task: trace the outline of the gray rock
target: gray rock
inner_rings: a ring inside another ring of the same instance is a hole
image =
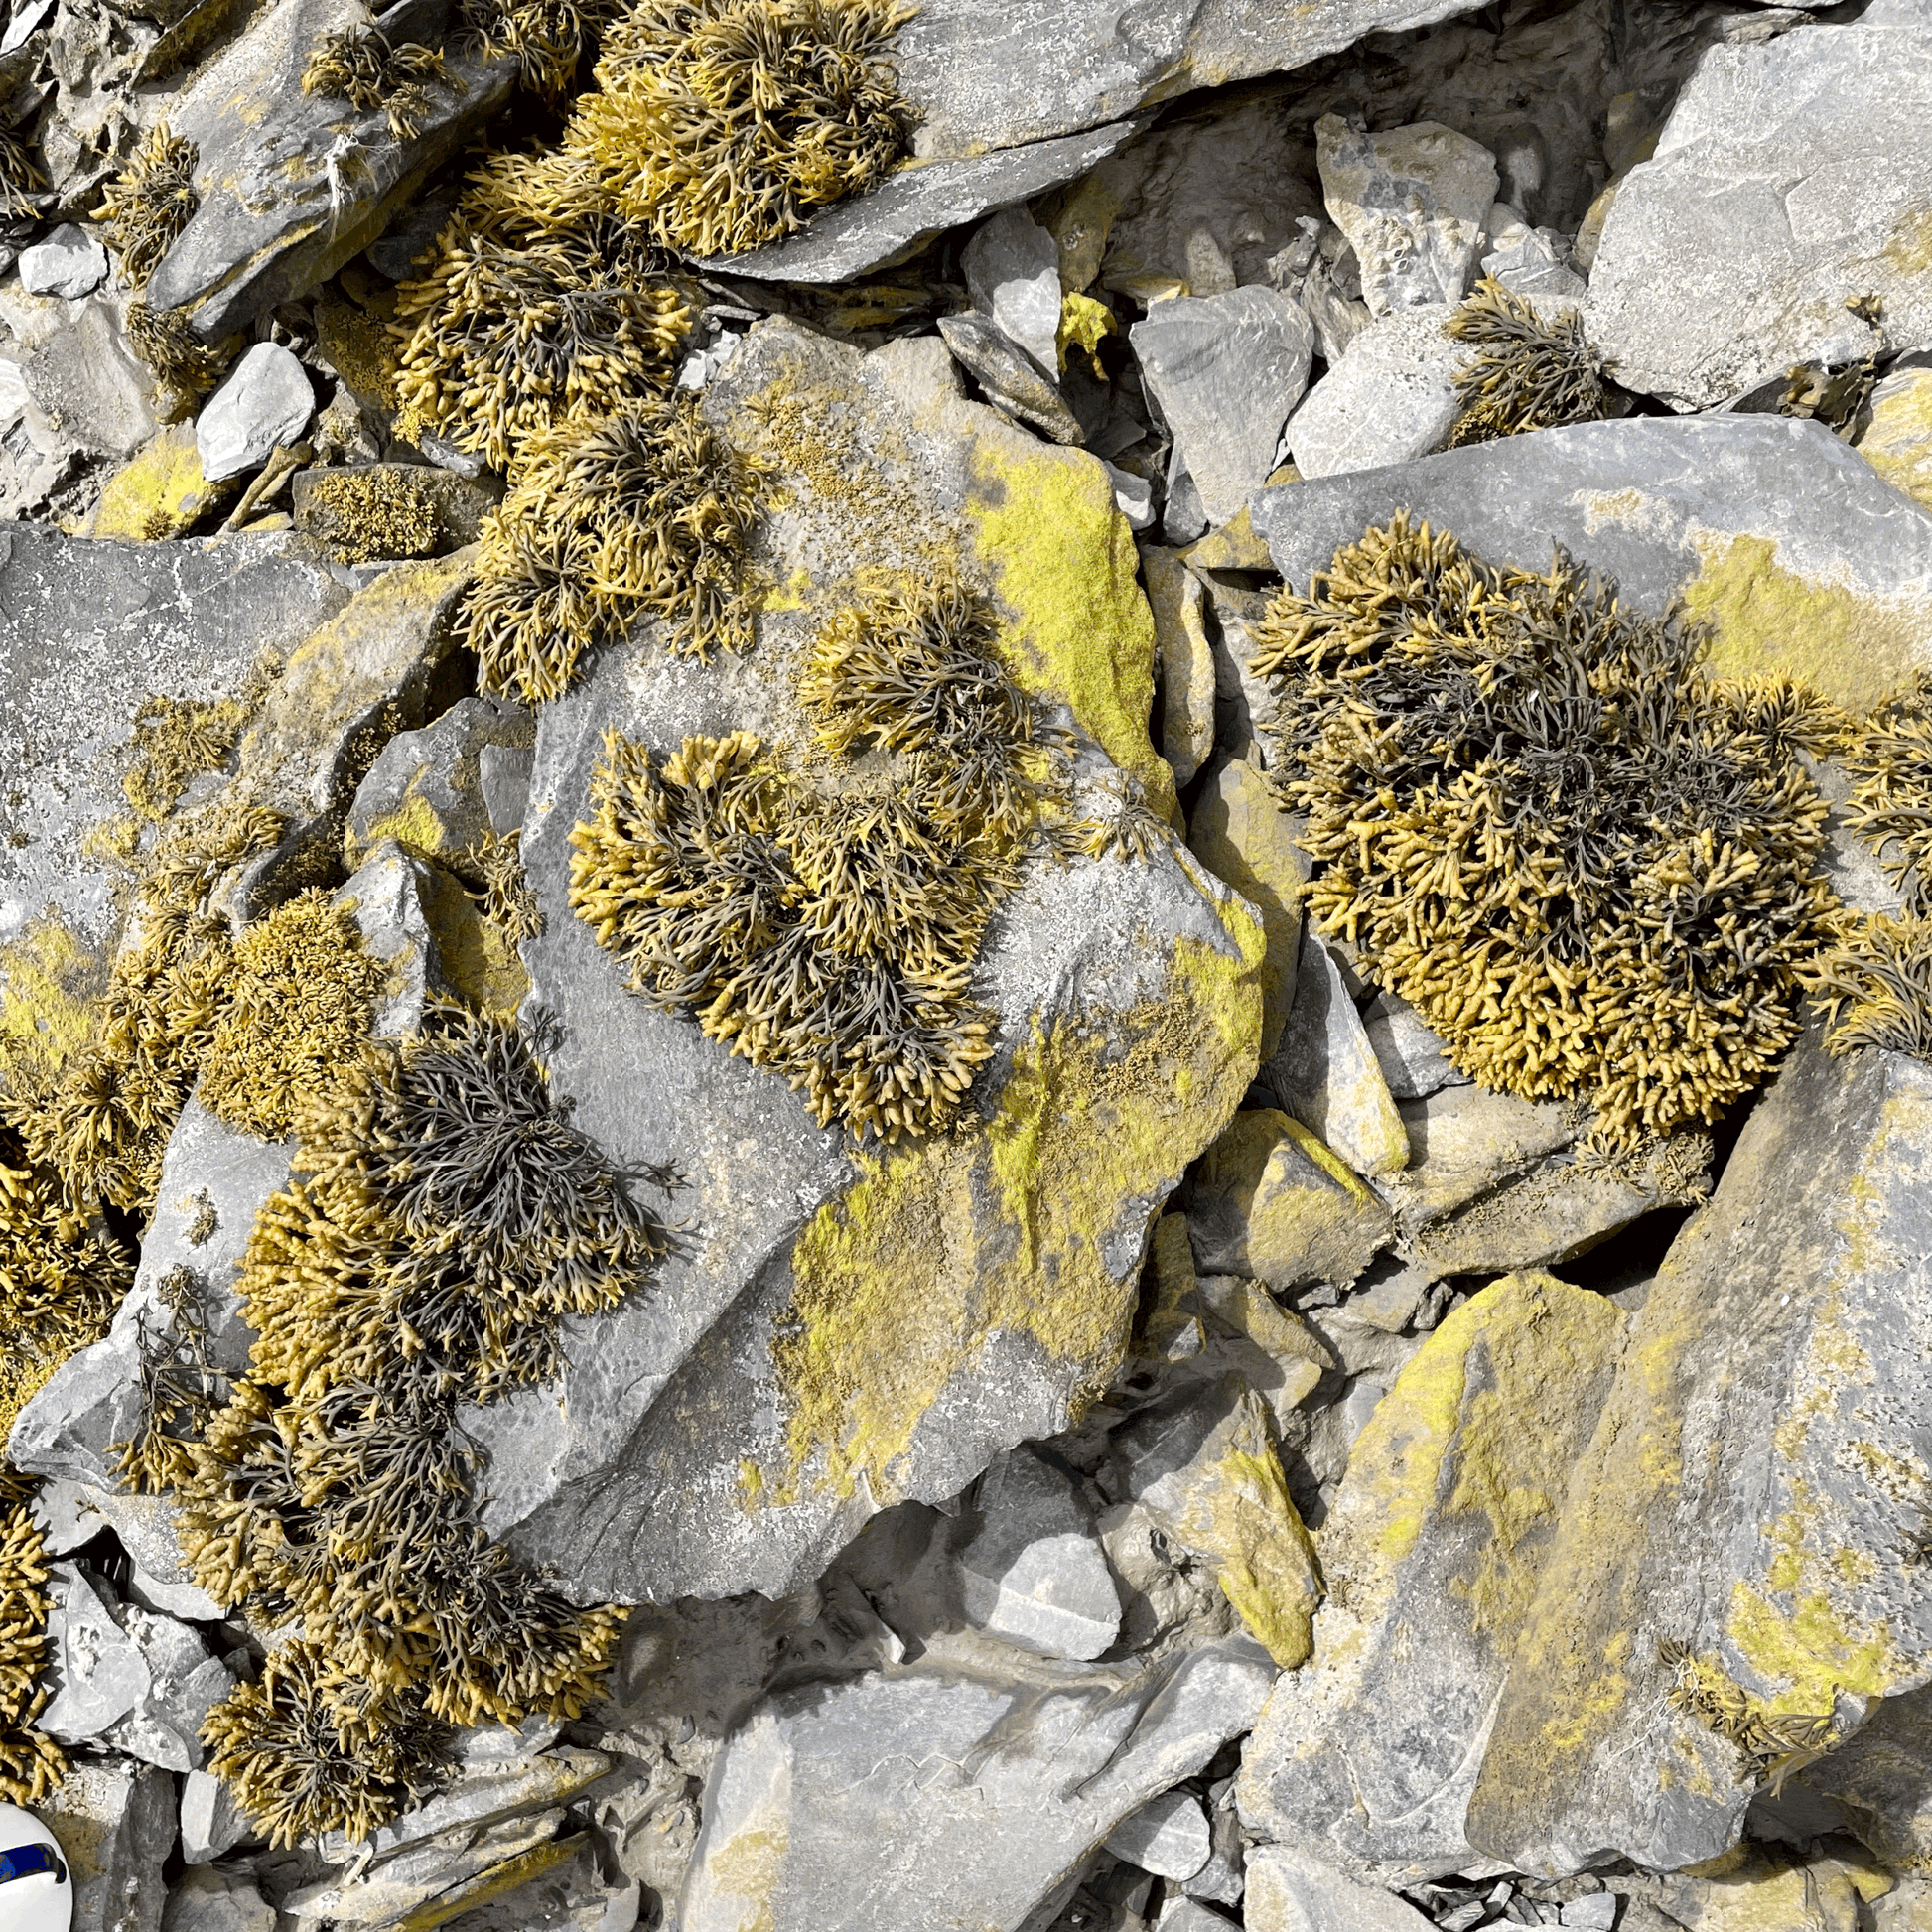
[[[1065,1428],[1074,1390],[1111,1374],[1125,1342],[1149,1220],[1189,1160],[1220,1128],[1251,1075],[1261,935],[1237,900],[1161,837],[1147,860],[1085,859],[1023,879],[982,954],[976,988],[1000,1020],[996,1056],[980,1076],[988,1116],[1013,1106],[1037,1023],[1065,1040],[1083,1026],[1108,1036],[1114,1103],[1067,1108],[1082,1077],[1073,1061],[1033,1089],[1029,1150],[993,1180],[984,1131],[906,1144],[861,1166],[845,1134],[822,1129],[782,1083],[632,993],[566,899],[572,834],[610,727],[662,751],[692,733],[746,728],[792,746],[801,727],[787,667],[830,615],[845,571],[917,563],[942,541],[1010,610],[1012,659],[1050,705],[1072,700],[1096,807],[1131,773],[1165,814],[1172,778],[1147,742],[1153,631],[1105,472],[1093,457],[1052,448],[959,395],[949,355],[933,339],[899,341],[869,354],[785,324],[762,324],[703,395],[724,420],[758,397],[822,410],[794,434],[865,486],[819,499],[803,479],[765,533],[769,566],[806,589],[802,608],[765,607],[756,649],[706,666],[666,655],[646,633],[603,655],[580,686],[542,711],[522,856],[547,928],[522,948],[536,1002],[557,1014],[566,1035],[549,1063],[581,1126],[625,1167],[666,1164],[689,1178],[671,1212],[696,1233],[649,1294],[599,1319],[566,1322],[562,1381],[461,1417],[490,1457],[486,1523],[528,1559],[553,1565],[575,1592],[657,1601],[754,1589],[777,1598],[808,1583],[879,1507],[955,1496],[1001,1450]],[[792,1324],[802,1324],[832,1380],[798,1380]],[[1129,1096],[1144,1151],[1123,1162],[1112,1110]],[[1219,1018],[1173,970],[1178,956],[1204,961]],[[1083,1201],[1077,1239],[1050,1207],[1070,1185]],[[1160,1027],[1159,1079],[1137,1044]],[[1025,1310],[1083,1311],[1075,1330]]]
[[[508,97],[515,63],[483,60],[453,40],[446,51],[447,79],[429,87],[431,105],[416,139],[396,141],[380,109],[356,110],[341,98],[303,93],[300,80],[308,52],[325,33],[367,17],[349,0],[277,0],[200,69],[164,110],[172,130],[198,147],[198,209],[154,272],[145,297],[156,309],[186,309],[200,338],[212,344],[279,303],[303,296],[377,237],[430,174],[474,137]]]
[[[1138,534],[1153,527],[1156,520],[1153,504],[1153,484],[1150,479],[1135,475],[1103,460],[1103,464],[1114,486],[1116,504],[1131,529]]]
[[[209,1710],[233,1689],[233,1680],[223,1663],[210,1655],[201,1637],[181,1622],[125,1604],[117,1617],[148,1669],[151,1685],[138,1706],[119,1722],[107,1735],[114,1748],[181,1774],[198,1767],[202,1761],[201,1726]]]
[[[955,358],[980,384],[989,398],[1062,445],[1076,445],[1084,439],[1083,428],[1058,393],[1030,358],[1000,328],[983,316],[969,313],[939,318],[938,331]]]
[[[417,1843],[393,1856],[363,1866],[358,1861],[345,1872],[302,1885],[284,1896],[283,1908],[301,1920],[322,1920],[336,1927],[389,1927],[416,1917],[431,1924],[453,1917],[496,1879],[510,1880],[523,1870],[540,1869],[547,1852],[556,1842],[566,1814],[557,1808],[449,1832]]]
[[[1885,333],[1895,348],[1932,344],[1932,235],[1924,211],[1932,195],[1932,159],[1921,136],[1932,101],[1932,25],[1805,27],[1763,44],[1712,48],[1682,90],[1650,160],[1630,169],[1604,224],[1590,277],[1588,332],[1613,361],[1618,382],[1689,411],[1741,395],[1800,360],[1856,360],[1875,338],[1843,304],[1867,292],[1881,298]]]
[[[1190,783],[1213,749],[1215,672],[1212,646],[1206,631],[1203,583],[1173,552],[1151,544],[1141,547],[1142,572],[1154,618],[1161,690],[1161,748],[1179,788]]]
[[[1228,523],[1274,468],[1283,425],[1307,385],[1313,345],[1312,327],[1295,300],[1269,288],[1254,286],[1203,299],[1179,297],[1158,304],[1129,334],[1147,385],[1173,437],[1176,455],[1191,476],[1209,524]]]
[[[55,1692],[39,1720],[40,1726],[62,1742],[74,1743],[101,1737],[118,1722],[139,1708],[152,1689],[152,1672],[140,1649],[128,1638],[78,1568],[64,1562],[50,1569],[49,1655],[47,1677]]]
[[[1061,303],[1058,248],[1052,235],[1022,208],[1008,208],[982,224],[963,250],[961,263],[972,302],[1051,379],[1057,372],[1057,340]]]
[[[110,895],[120,869],[86,837],[98,824],[127,812],[119,783],[136,709],[153,692],[196,701],[231,696],[241,687],[261,650],[290,650],[345,600],[344,591],[281,536],[135,546],[70,539],[42,526],[15,523],[0,530],[0,605],[8,612],[10,649],[0,661],[0,767],[32,778],[0,795],[0,974],[8,1002],[22,1002],[50,1029],[73,1024],[65,1002],[103,967],[120,927]]]
[[[1124,120],[1084,132],[988,153],[977,147],[969,158],[948,158],[897,171],[865,196],[835,206],[814,217],[806,230],[783,241],[718,261],[718,270],[753,279],[820,284],[840,282],[903,260],[937,236],[994,210],[1016,206],[1077,177],[1118,150],[1146,126],[1143,120]]]
[[[159,1768],[122,1759],[104,1758],[76,1764],[58,1788],[36,1808],[60,1843],[73,1881],[73,1926],[99,1932],[159,1932],[167,1896],[162,1867],[174,1845],[174,1780]]]
[[[1157,1922],[1158,1932],[1222,1932],[1229,1922],[1225,1917],[1211,1911],[1187,1895],[1171,1899],[1163,1908],[1161,1916]]]
[[[1380,992],[1360,1011],[1365,1033],[1379,1062],[1393,1098],[1399,1101],[1424,1099],[1449,1086],[1470,1084],[1469,1076],[1454,1068],[1445,1056],[1445,1042],[1422,1020],[1409,1004],[1389,992]]]
[[[191,1866],[203,1865],[219,1857],[249,1835],[250,1826],[233,1795],[232,1786],[203,1769],[191,1769],[183,1780],[180,1803],[180,1842],[183,1860]]]
[[[1275,1672],[1257,1646],[1238,1637],[1148,1665],[1044,1667],[1032,1681],[930,1664],[783,1692],[768,1699],[729,1737],[708,1785],[698,1853],[677,1911],[681,1932],[735,1932],[763,1909],[773,1926],[810,1925],[817,1932],[913,1932],[955,1921],[1015,1932],[1035,1906],[1077,1875],[1090,1854],[1128,1814],[1198,1769],[1249,1723]]]
[[[1457,410],[1454,374],[1469,350],[1446,335],[1443,325],[1452,311],[1445,304],[1389,312],[1352,337],[1341,355],[1311,387],[1286,425],[1286,440],[1301,477],[1306,480],[1404,463],[1435,450],[1449,432]]]
[[[18,262],[22,284],[30,293],[73,300],[89,295],[106,277],[108,266],[107,254],[100,242],[71,222],[60,225],[42,241],[21,251]]]
[[[1351,1283],[1394,1234],[1394,1223],[1379,1199],[1318,1138],[1286,1114],[1266,1108],[1242,1111],[1202,1158],[1189,1191],[1187,1215],[1194,1260],[1202,1273],[1252,1276],[1280,1293],[1312,1282]]]
[[[1159,1877],[1179,1881],[1192,1878],[1206,1863],[1212,1848],[1209,1823],[1198,1798],[1183,1790],[1166,1793],[1125,1818],[1104,1841],[1104,1848],[1119,1858]]]
[[[974,1499],[984,1524],[958,1556],[962,1604],[968,1617],[991,1634],[1045,1656],[1090,1661],[1112,1647],[1120,1628],[1120,1595],[1072,1474],[1028,1448],[999,1458],[980,1480]]]
[[[157,429],[152,376],[125,342],[117,302],[99,294],[78,304],[22,363],[24,384],[39,415],[56,433],[53,446],[64,457],[69,453],[121,459],[131,456],[153,437]]]
[[[434,869],[390,839],[377,845],[338,895],[338,903],[352,913],[367,951],[387,968],[386,986],[369,1024],[377,1037],[403,1036],[418,1032],[427,1003],[455,998],[455,990],[446,974],[427,906],[436,892]]]
[[[1181,1884],[1188,1901],[1205,1899],[1232,1906],[1239,1903],[1245,1891],[1245,1847],[1233,1798],[1233,1778],[1221,1780],[1209,1794],[1210,1855],[1205,1864]]]
[[[469,696],[419,731],[400,733],[385,746],[356,790],[345,834],[346,854],[355,863],[384,839],[395,839],[411,851],[447,861],[475,854],[493,830],[498,836],[521,825],[536,728],[531,714],[516,704]]]
[[[1562,1906],[1560,1923],[1566,1927],[1588,1928],[1590,1932],[1609,1932],[1616,1922],[1619,1902],[1615,1893],[1606,1890],[1591,1893],[1566,1902]]]
[[[1525,296],[1537,295],[1549,299],[1576,299],[1587,294],[1587,281],[1568,266],[1569,244],[1556,230],[1532,228],[1516,217],[1498,231],[1495,216],[1498,210],[1492,210],[1490,252],[1481,257],[1482,274]]]
[[[1372,314],[1458,301],[1465,291],[1479,250],[1480,235],[1499,187],[1494,155],[1477,143],[1434,120],[1369,134],[1330,114],[1315,124],[1317,159],[1327,210],[1352,247],[1360,267],[1363,298]]]
[[[239,1872],[215,1869],[204,1863],[191,1870],[171,1893],[161,1922],[162,1932],[276,1932],[277,1912],[265,1899],[254,1879]]]
[[[197,444],[205,480],[212,483],[261,466],[275,449],[298,440],[314,414],[315,396],[308,373],[293,352],[275,343],[258,343],[244,354],[203,410],[197,422]]]
[[[1536,1102],[1465,1083],[1440,1089],[1421,1100],[1398,1102],[1412,1151],[1411,1165],[1402,1174],[1384,1177],[1379,1190],[1410,1230],[1479,1199],[1508,1178],[1524,1173],[1576,1140],[1587,1124],[1585,1109],[1556,1102]]]
[[[1404,1900],[1376,1887],[1360,1884],[1308,1852],[1278,1844],[1253,1848],[1248,1859],[1248,1885],[1244,1901],[1244,1923],[1250,1932],[1327,1932],[1328,1928],[1348,1927],[1348,1932],[1422,1932],[1432,1922]]]
[[[1932,518],[1818,423],[1771,416],[1720,415],[1688,421],[1642,418],[1535,432],[1377,471],[1299,483],[1258,495],[1251,515],[1286,580],[1299,589],[1344,545],[1404,507],[1489,561],[1546,571],[1553,541],[1616,580],[1627,605],[1657,615],[1677,596],[1715,631],[1708,666],[1718,676],[1793,674],[1854,709],[1869,707],[1932,659]]]
[[[1295,997],[1279,1043],[1257,1079],[1283,1109],[1311,1131],[1359,1174],[1374,1179],[1400,1173],[1411,1160],[1408,1135],[1378,1058],[1332,954],[1312,928],[1302,928]]]

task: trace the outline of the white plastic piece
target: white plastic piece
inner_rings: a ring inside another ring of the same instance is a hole
[[[60,1862],[61,1876],[51,1872],[37,1873],[0,1882],[0,1932],[71,1932],[74,1889],[66,1857],[53,1833],[32,1813],[12,1805],[0,1804],[0,1853],[36,1845],[48,1848]]]

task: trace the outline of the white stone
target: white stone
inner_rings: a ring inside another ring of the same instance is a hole
[[[1451,307],[1439,304],[1385,316],[1353,336],[1337,361],[1313,384],[1286,426],[1286,443],[1302,478],[1311,479],[1392,465],[1429,453],[1441,444],[1454,421],[1457,405],[1454,375],[1469,351],[1444,332]]]
[[[247,1835],[249,1827],[226,1782],[200,1768],[189,1771],[183,1782],[180,1804],[180,1833],[183,1858],[190,1866],[204,1864],[217,1858]]]
[[[1039,1654],[1085,1661],[1101,1656],[1119,1635],[1120,1605],[1117,1586],[1070,1473],[1031,1449],[1021,1449],[999,1459],[980,1481],[976,1500],[985,1524],[958,1557],[961,1594],[966,1614],[985,1631]]]
[[[1431,1922],[1406,1901],[1386,1891],[1359,1883],[1316,1858],[1282,1844],[1253,1847],[1248,1856],[1244,1919],[1247,1932],[1427,1932]]]
[[[299,439],[314,413],[314,394],[307,371],[291,350],[272,343],[258,343],[248,350],[203,411],[197,423],[197,444],[205,480],[212,483],[262,465],[273,450]]]
[[[31,294],[78,300],[97,289],[108,273],[108,257],[101,243],[71,222],[57,227],[46,239],[20,252],[18,265],[23,287]]]
[[[216,1870],[205,1865],[192,1869],[170,1896],[162,1922],[162,1932],[276,1932],[276,1909],[264,1899],[255,1880],[240,1873]]]
[[[1610,1932],[1616,1921],[1618,1898],[1613,1892],[1604,1889],[1567,1902],[1561,1908],[1560,1923],[1567,1928],[1588,1928],[1590,1932]]]
[[[140,1706],[152,1688],[152,1673],[140,1650],[124,1633],[80,1571],[69,1562],[50,1565],[48,1633],[50,1641],[49,1679],[56,1693],[38,1720],[40,1727],[63,1742],[75,1743],[98,1736]]]
[[[1493,154],[1475,142],[1432,120],[1369,135],[1330,113],[1316,123],[1317,164],[1328,213],[1353,246],[1361,271],[1363,297],[1372,314],[1460,299],[1467,287],[1499,180]]]
[[[1159,1877],[1181,1882],[1195,1875],[1206,1863],[1212,1848],[1209,1823],[1198,1799],[1186,1791],[1170,1791],[1126,1817],[1104,1841],[1107,1852]]]
[[[1152,481],[1102,460],[1113,484],[1116,504],[1132,530],[1139,533],[1152,527],[1155,521]]]
[[[980,226],[963,251],[962,266],[970,296],[975,306],[1027,352],[1050,380],[1057,375],[1057,336],[1061,307],[1058,248],[1051,234],[1020,207],[1000,211]]]

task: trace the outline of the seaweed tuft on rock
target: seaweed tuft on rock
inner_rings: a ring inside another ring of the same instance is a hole
[[[1454,375],[1458,408],[1446,445],[1454,448],[1535,430],[1599,419],[1608,413],[1602,355],[1586,338],[1581,313],[1572,307],[1546,323],[1529,301],[1495,279],[1485,276],[1446,322],[1447,334],[1476,349]]]
[[[412,140],[420,134],[433,105],[430,89],[434,83],[459,94],[465,87],[460,77],[448,73],[442,53],[415,43],[394,44],[374,25],[354,24],[327,33],[311,52],[302,75],[304,93],[343,98],[360,112],[382,109],[395,140]]]
[[[162,260],[195,213],[201,200],[192,178],[200,157],[193,141],[173,135],[166,122],[159,122],[142,139],[104,193],[96,213],[127,284],[138,291],[144,289]]]

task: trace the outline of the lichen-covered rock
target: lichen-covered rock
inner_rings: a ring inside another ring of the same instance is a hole
[[[1874,386],[1869,402],[1869,417],[1855,446],[1885,481],[1909,494],[1922,506],[1932,511],[1932,368],[1907,368],[1886,376]]]
[[[1708,666],[1718,676],[1792,674],[1853,709],[1867,708],[1932,662],[1932,518],[1819,423],[1770,416],[1723,415],[1683,422],[1648,418],[1537,431],[1367,473],[1332,476],[1259,493],[1251,514],[1287,583],[1305,590],[1311,571],[1325,569],[1337,548],[1404,507],[1490,563],[1546,571],[1553,542],[1616,580],[1626,605],[1656,616],[1676,597],[1714,631]]]
[[[608,1317],[567,1323],[569,1365],[561,1383],[465,1416],[489,1457],[487,1523],[527,1559],[552,1564],[582,1593],[645,1599],[797,1587],[884,1503],[956,1494],[1001,1449],[1057,1431],[1112,1372],[1126,1341],[1147,1228],[1161,1201],[1235,1107],[1256,1062],[1262,928],[1158,826],[1173,810],[1172,778],[1145,736],[1152,691],[1152,624],[1104,468],[1090,456],[1048,448],[962,395],[940,343],[898,342],[870,355],[780,324],[756,329],[706,393],[706,406],[775,462],[789,504],[770,519],[763,566],[782,590],[766,599],[751,651],[704,665],[666,656],[645,630],[542,714],[522,853],[547,924],[523,949],[534,993],[565,1030],[550,1064],[582,1127],[623,1165],[681,1175],[672,1210],[689,1231],[654,1292]],[[793,756],[809,745],[794,683],[800,650],[849,596],[856,570],[920,568],[937,546],[951,550],[1003,619],[1002,656],[1016,682],[1078,732],[1076,798],[1134,817],[1141,852],[1027,866],[984,948],[975,991],[997,1017],[997,1045],[955,1132],[878,1149],[821,1127],[781,1082],[633,993],[567,899],[572,827],[590,814],[589,778],[613,727],[664,757],[691,734],[750,730]]]
[[[739,1932],[809,1925],[817,1932],[919,1932],[952,1922],[1016,1932],[1036,1904],[1054,1895],[1123,1819],[1205,1764],[1224,1741],[1246,1729],[1275,1672],[1257,1645],[1238,1636],[1151,1664],[1047,1666],[997,1675],[934,1662],[782,1692],[766,1700],[728,1740],[707,1786],[704,1823],[677,1918],[683,1932]]]
[[[1878,341],[1872,326],[1847,313],[1846,302],[1875,294],[1892,347],[1932,344],[1932,162],[1921,134],[1932,103],[1932,27],[1921,24],[1804,27],[1765,44],[1713,48],[1686,83],[1650,159],[1629,170],[1605,220],[1591,273],[1587,326],[1623,385],[1692,411],[1743,394],[1796,362],[1855,362]]]
[[[526,774],[535,735],[534,719],[520,706],[469,696],[419,731],[400,733],[385,746],[356,790],[345,833],[345,851],[356,861],[384,839],[394,839],[412,852],[446,861],[477,853],[490,836],[504,837],[521,824],[523,797],[513,788],[492,808],[484,773],[511,767]]]
[[[380,107],[358,111],[342,98],[302,90],[303,69],[312,48],[326,33],[367,18],[350,0],[279,0],[199,70],[164,110],[171,132],[195,145],[198,207],[155,270],[144,297],[155,310],[186,310],[200,339],[212,344],[276,304],[304,295],[373,241],[433,169],[463,147],[505,101],[514,75],[513,61],[481,58],[454,42],[446,52],[447,75],[429,84],[419,132],[411,139],[395,139]]]
[[[90,537],[140,541],[179,537],[224,493],[205,479],[194,424],[180,423],[162,429],[106,482],[85,530]]]

